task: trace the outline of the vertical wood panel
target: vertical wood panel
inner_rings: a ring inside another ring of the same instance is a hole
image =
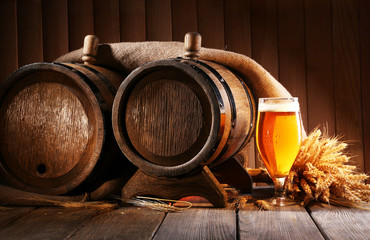
[[[363,149],[361,101],[361,88],[359,36],[358,9],[357,1],[351,0],[338,0],[332,1],[333,17],[333,54],[334,66],[335,94],[336,129],[336,133],[344,136],[343,140],[352,141],[348,148],[353,156],[352,160],[362,171],[364,166],[363,159]]]
[[[120,42],[120,30],[119,7],[119,0],[94,0],[93,4],[94,14],[94,34],[98,37],[100,42],[103,43]]]
[[[198,28],[197,21],[198,23],[197,12],[197,0],[172,0],[172,39],[175,41],[184,41],[184,37],[187,32],[198,32]]]
[[[360,13],[359,11],[360,31],[360,41],[361,63],[361,72],[362,92],[363,130],[364,161],[364,165],[365,173],[370,174],[370,110],[370,48],[370,1],[366,0],[360,0],[359,5]],[[370,179],[366,182],[370,184]]]
[[[18,26],[18,63],[19,67],[28,64],[35,62],[39,62],[43,61],[42,23],[42,19],[41,0],[18,0],[17,4]]]
[[[146,34],[147,40],[152,41],[172,41],[172,34],[171,11],[171,0],[146,0]]]
[[[252,25],[252,57],[259,63],[277,79],[279,79],[278,58],[277,20],[277,16],[276,1],[272,0],[251,0],[252,13],[251,17]]]
[[[224,35],[224,6],[223,0],[198,0],[198,28],[199,32],[202,36],[202,46],[210,48],[224,49],[225,44]]]
[[[331,136],[335,134],[335,115],[334,90],[334,83],[332,69],[332,40],[331,7],[331,0],[305,0],[305,18],[306,56],[306,72],[307,90],[308,112],[308,131],[310,131],[319,125],[323,126],[327,124],[327,130],[329,135]]]
[[[16,0],[4,0],[0,2],[0,31],[7,34],[1,34],[0,41],[0,85],[7,77],[7,76],[17,69],[18,65],[17,46],[17,19]]]
[[[120,40],[128,42],[142,41],[146,41],[145,8],[145,0],[134,0],[136,1],[128,0],[120,0]]]
[[[307,104],[306,89],[305,66],[305,55],[304,22],[304,11],[303,0],[281,0],[277,2],[278,4],[278,11],[279,53],[279,80],[287,89],[292,95],[298,97],[304,126],[307,130]]]
[[[69,24],[68,22],[69,34],[69,49],[70,51],[81,48],[83,45],[83,41],[85,36],[90,34],[94,34],[93,4],[93,0],[77,0],[79,1],[72,0],[68,0],[68,16]]]
[[[232,51],[243,54],[250,57],[251,55],[251,18],[250,0],[225,0],[225,41],[227,50]]]
[[[43,53],[44,61],[51,62],[60,56],[68,52],[68,15],[67,0],[44,0],[42,3],[42,16],[43,38]]]

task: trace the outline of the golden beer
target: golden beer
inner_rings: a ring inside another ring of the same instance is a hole
[[[278,178],[286,177],[288,175],[300,148],[302,138],[301,133],[302,131],[301,120],[298,102],[278,103],[280,102],[268,103],[260,103],[259,106],[256,133],[256,140],[258,149],[262,159],[271,177]]]

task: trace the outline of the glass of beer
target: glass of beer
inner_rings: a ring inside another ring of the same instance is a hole
[[[302,125],[299,106],[298,98],[291,97],[289,98],[260,98],[258,106],[258,115],[256,131],[256,141],[258,150],[270,176],[273,180],[275,185],[275,194],[272,199],[269,199],[269,202],[277,206],[294,205],[296,202],[285,196],[284,185],[286,179],[298,153],[302,139]]]

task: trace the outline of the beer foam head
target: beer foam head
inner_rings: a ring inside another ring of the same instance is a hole
[[[287,102],[286,99],[264,99],[264,101],[259,100],[258,111],[263,112],[294,112],[299,111],[299,103],[297,98],[296,97],[294,101],[293,99],[295,98],[291,98]]]

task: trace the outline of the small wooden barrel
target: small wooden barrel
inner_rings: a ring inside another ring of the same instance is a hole
[[[120,86],[114,101],[112,113],[113,130],[119,146],[128,159],[143,171],[158,176],[178,176],[189,172],[201,165],[216,165],[231,157],[246,145],[253,132],[256,112],[254,99],[249,89],[243,80],[234,72],[216,63],[188,58],[177,58],[149,63],[133,71]]]
[[[125,76],[101,67],[85,64],[55,63],[37,63],[21,67],[14,73],[0,86],[0,173],[10,185],[29,191],[56,195],[69,193],[78,187],[92,188],[101,175],[112,168],[113,160],[116,161],[118,156],[123,156],[114,139],[111,124],[111,109],[116,91]]]

